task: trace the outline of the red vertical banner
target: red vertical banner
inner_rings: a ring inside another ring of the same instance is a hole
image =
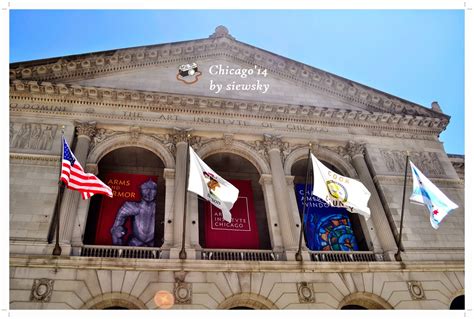
[[[99,245],[112,245],[112,240],[111,229],[115,221],[117,213],[122,206],[127,202],[132,203],[140,203],[142,196],[140,189],[141,185],[152,179],[151,180],[156,183],[158,178],[154,176],[120,173],[107,173],[104,177],[103,181],[113,190],[113,198],[103,196],[100,208],[99,213],[94,244]],[[132,221],[133,217],[129,217],[125,222],[124,227],[127,233],[124,238],[124,242],[127,242],[133,231]]]
[[[254,205],[253,194],[250,180],[227,180],[232,184],[239,189],[239,196],[231,211],[232,217],[231,223],[226,222],[222,217],[221,211],[210,203],[206,201],[205,206],[204,218],[205,228],[205,248],[250,249],[259,249],[259,241],[255,210]]]

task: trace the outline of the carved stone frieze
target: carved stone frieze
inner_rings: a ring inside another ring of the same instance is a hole
[[[74,122],[76,130],[78,136],[84,136],[90,139],[95,135],[96,131],[96,127],[97,123],[95,121],[89,122],[84,122],[76,121]]]
[[[156,107],[170,106],[177,107],[188,107],[221,109],[225,105],[226,109],[244,110],[255,113],[263,113],[274,116],[274,110],[281,110],[278,116],[304,116],[305,121],[309,120],[314,121],[322,120],[324,124],[328,126],[328,121],[337,121],[337,126],[341,124],[341,120],[347,120],[343,125],[348,127],[356,123],[358,127],[367,125],[373,131],[373,123],[393,128],[401,124],[421,130],[423,134],[409,133],[415,137],[426,139],[436,139],[437,135],[445,129],[449,122],[449,118],[444,118],[425,116],[418,116],[377,112],[346,110],[341,109],[336,110],[314,105],[295,105],[268,103],[255,104],[251,101],[234,101],[230,99],[206,98],[201,97],[191,98],[184,96],[151,92],[107,89],[107,93],[101,88],[72,86],[63,84],[49,84],[55,88],[48,90],[42,86],[37,89],[38,84],[33,81],[15,81],[11,82],[10,92],[12,96],[18,94],[23,96],[27,93],[31,93],[33,98],[36,94],[50,97],[56,94],[62,101],[66,95],[68,100],[81,102],[85,99],[95,102],[120,103],[125,106],[129,103],[142,103],[148,110],[152,110]],[[23,107],[13,102],[9,107],[15,111],[41,111],[45,112],[63,110],[65,106],[48,106],[28,105]],[[380,130],[380,134],[375,131],[376,136],[397,136],[403,133]]]
[[[54,285],[54,280],[50,279],[40,278],[42,279],[35,279],[32,286],[30,297],[30,301],[37,302],[48,302],[50,301]]]
[[[315,299],[313,290],[310,285],[306,282],[299,282],[301,283],[297,283],[297,290],[300,304],[301,303],[314,303]]]
[[[432,152],[409,152],[410,159],[425,175],[434,176],[441,176],[445,175],[445,172],[438,157],[436,153]],[[383,150],[381,148],[380,153],[384,163],[387,171],[399,174],[404,174],[405,170],[405,166],[407,151],[403,151]]]
[[[55,138],[58,127],[57,125],[34,123],[18,123],[10,122],[9,132],[10,140],[10,147],[13,148],[23,149],[42,150],[51,150],[53,142]]]

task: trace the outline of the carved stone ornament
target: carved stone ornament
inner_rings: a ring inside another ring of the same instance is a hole
[[[352,141],[349,141],[346,146],[347,153],[353,158],[357,156],[364,156],[365,152],[365,145],[363,144]]]
[[[175,301],[176,304],[191,304],[192,298],[192,284],[190,283],[182,282],[179,282],[175,283],[174,293]]]
[[[314,293],[310,285],[306,282],[299,282],[301,283],[297,283],[297,290],[300,304],[301,303],[314,303],[315,301]]]
[[[96,125],[97,123],[95,121],[91,122],[83,122],[75,121],[75,125],[78,137],[79,136],[84,136],[90,139],[95,135],[96,129]]]
[[[35,279],[31,290],[30,301],[37,302],[49,302],[51,298],[52,293],[54,284],[54,280],[42,278],[43,279]]]
[[[93,137],[92,139],[90,148],[92,149],[97,145],[101,143],[111,136],[121,133],[113,130],[102,128],[98,128],[97,130],[96,128],[96,133]]]
[[[137,126],[133,126],[129,128],[131,129],[130,130],[131,140],[135,142],[138,140],[139,136],[141,133],[141,127]]]
[[[413,300],[421,300],[426,298],[424,292],[421,282],[417,281],[407,281],[408,289]]]
[[[445,172],[438,157],[436,153],[432,152],[409,152],[410,159],[425,175],[432,176],[441,176],[445,175]],[[408,153],[406,151],[402,151],[380,150],[380,153],[387,170],[388,171],[394,173],[400,174],[404,174],[405,168],[406,157]]]
[[[231,147],[233,142],[234,138],[233,134],[224,134],[223,140],[224,138],[224,144],[226,148],[227,148]]]
[[[10,122],[9,132],[10,142],[10,147],[13,148],[25,149],[40,150],[51,150],[52,146],[58,127],[57,125],[34,123],[18,123]]]

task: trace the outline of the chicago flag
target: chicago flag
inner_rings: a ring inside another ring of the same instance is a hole
[[[438,229],[441,222],[448,214],[452,210],[459,207],[453,202],[434,185],[428,178],[424,176],[418,168],[410,161],[413,179],[413,191],[409,201],[419,204],[425,205],[429,212],[431,224],[434,229]]]

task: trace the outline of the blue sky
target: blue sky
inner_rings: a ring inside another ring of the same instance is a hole
[[[260,10],[149,10],[145,11],[135,10],[10,10],[10,62],[14,62],[129,47],[204,38],[212,34],[217,25],[226,25],[231,34],[238,40],[307,64],[419,104],[430,107],[432,101],[438,101],[443,111],[452,118],[446,131],[440,135],[447,153],[464,154],[464,11],[460,10]]]

